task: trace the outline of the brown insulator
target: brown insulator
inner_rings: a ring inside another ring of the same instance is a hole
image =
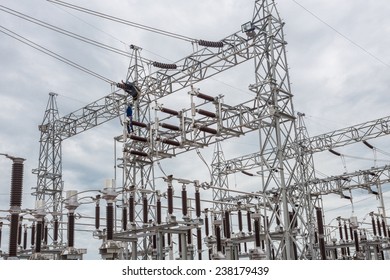
[[[143,198],[143,223],[146,224],[148,223],[148,199],[146,195],[144,195]]]
[[[197,109],[196,112],[202,115],[213,118],[216,118],[216,114],[212,112],[201,109]]]
[[[356,252],[359,252],[360,250],[358,237],[358,233],[357,230],[354,230],[353,233],[355,244],[355,248]]]
[[[43,240],[45,245],[49,244],[48,243],[48,226],[49,225],[45,224],[44,231],[44,236]]]
[[[231,238],[230,222],[230,215],[229,211],[225,211],[225,226],[226,232],[225,237],[229,239]]]
[[[226,228],[226,218],[223,212],[222,214],[222,224],[223,236],[227,237],[225,236],[227,235]]]
[[[125,204],[122,209],[122,228],[125,232],[127,229],[127,219],[128,217],[127,212],[127,208]]]
[[[160,126],[167,129],[175,131],[180,131],[180,128],[177,126],[175,126],[170,124],[164,123],[160,123]]]
[[[248,209],[247,214],[247,226],[248,232],[252,232],[251,216],[251,213]]]
[[[203,127],[199,127],[199,130],[205,132],[216,135],[217,134],[217,130],[214,129],[206,126],[201,126]]]
[[[257,248],[261,246],[260,237],[260,224],[259,219],[254,219],[254,223],[255,237],[255,245]]]
[[[157,238],[156,234],[153,234],[152,239],[152,245],[153,249],[156,249],[157,247]]]
[[[143,157],[147,157],[148,155],[147,153],[139,151],[132,150],[131,149],[130,154],[139,156]]]
[[[38,221],[36,226],[35,243],[35,253],[40,253],[41,251],[42,233],[42,221]]]
[[[114,220],[113,203],[108,203],[106,207],[106,228],[107,240],[112,240],[113,238],[113,232]]]
[[[168,207],[168,214],[171,215],[173,214],[173,191],[172,186],[168,185],[167,193]]]
[[[377,234],[375,222],[374,216],[372,216],[372,223],[373,235],[376,236]]]
[[[220,226],[216,225],[215,228],[216,238],[217,248],[217,252],[221,252],[222,250],[221,232]]]
[[[157,199],[156,208],[156,214],[157,224],[160,225],[162,221],[162,213],[161,202],[160,198]]]
[[[36,227],[35,223],[34,222],[31,228],[31,245],[33,246],[35,245],[35,241]]]
[[[242,232],[243,228],[242,215],[242,213],[240,209],[238,211],[238,222],[239,232]]]
[[[135,135],[130,135],[130,139],[141,142],[148,142],[148,139],[146,137],[142,137]]]
[[[58,239],[59,227],[59,223],[58,218],[55,218],[54,221],[53,235],[53,239],[54,243],[57,243]]]
[[[214,41],[200,40],[199,39],[198,44],[201,46],[215,48],[222,48],[224,44],[223,43],[222,41],[216,41],[218,42]]]
[[[170,64],[158,62],[155,61],[151,64],[155,67],[165,69],[170,69],[172,70],[177,69],[177,65],[175,64]]]
[[[181,240],[182,238],[181,234],[178,234],[178,241],[179,249],[178,247],[179,251],[179,256],[181,259],[182,255],[182,244]]]
[[[146,128],[149,126],[146,124],[141,122],[135,121],[133,119],[132,124],[133,126],[142,127],[142,128]]]
[[[162,248],[165,248],[165,235],[164,232],[161,236]],[[165,259],[165,256],[164,257]]]
[[[200,194],[198,189],[196,189],[195,194],[195,203],[196,217],[199,218],[200,218],[201,214],[201,209]]]
[[[188,229],[187,234],[187,244],[190,245],[192,244],[192,230],[190,229]]]
[[[75,217],[73,212],[69,212],[68,215],[68,247],[74,247],[74,235]]]
[[[135,199],[134,201],[134,196],[131,192],[129,199],[129,219],[130,223],[134,223],[135,222],[134,213],[135,215],[134,211]]]
[[[22,241],[22,223],[23,217],[21,217],[19,218],[18,233],[18,242],[17,242],[19,246],[21,245]]]
[[[329,149],[329,153],[330,152],[335,155],[337,156],[341,156],[341,154],[340,153],[335,151],[331,149]]]
[[[198,255],[198,259],[201,260],[202,260],[202,243],[201,228],[197,228],[197,243]]]
[[[347,225],[344,221],[344,226],[345,240],[348,241],[349,239]]]
[[[349,230],[351,238],[351,240],[354,240],[353,228],[349,225]]]
[[[380,217],[377,217],[377,224],[378,234],[381,238],[382,236],[381,224],[379,218]]]
[[[214,100],[215,102],[215,97],[210,96],[205,94],[199,93],[195,95],[197,96],[197,97],[205,100],[213,102]]]
[[[3,222],[0,222],[0,249],[1,247],[2,234],[2,230]]]
[[[43,218],[42,223],[42,228],[41,239],[43,242],[44,238],[44,233],[45,225],[45,221]]]
[[[175,146],[179,147],[177,146],[180,146],[180,143],[178,141],[167,139],[160,139],[161,142],[169,145]]]
[[[373,148],[375,147],[370,144],[365,140],[362,141],[363,143],[364,144],[369,148],[372,149],[375,149]]]
[[[161,112],[166,113],[172,115],[178,116],[179,114],[179,112],[174,110],[162,107],[160,109]]]
[[[205,215],[205,234],[207,238],[209,235],[209,219],[207,213]]]
[[[342,229],[341,220],[338,221],[338,226],[339,232],[340,240],[343,240],[343,234]]]
[[[95,228],[98,230],[100,227],[100,205],[98,204],[96,204],[95,209]]]
[[[321,208],[316,208],[316,212],[318,231],[319,243],[321,258],[322,260],[326,260],[326,254],[324,236],[324,230],[323,223],[322,212]]]
[[[27,241],[28,235],[27,228],[24,229],[23,240],[23,249],[26,250],[27,248]]]
[[[384,237],[388,237],[386,226],[384,218],[382,218],[382,225]]]
[[[18,228],[19,218],[19,214],[17,214],[13,213],[12,215],[11,213],[11,218],[9,242],[9,257],[15,257],[17,256],[18,238]]]
[[[167,233],[167,240],[168,246],[171,246],[171,233]]]
[[[183,187],[182,190],[181,194],[182,198],[182,212],[183,216],[187,216],[188,211],[187,206],[187,192],[185,187]]]
[[[11,187],[10,206],[13,207],[20,207],[22,203],[23,178],[23,159],[15,158],[17,159],[13,159],[12,170]]]
[[[248,176],[253,176],[255,175],[251,173],[246,171],[241,171],[242,173]]]

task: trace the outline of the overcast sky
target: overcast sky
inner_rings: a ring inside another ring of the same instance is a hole
[[[367,1],[363,0],[278,0],[278,8],[281,16],[286,23],[284,31],[287,42],[287,59],[289,64],[295,111],[305,113],[308,130],[311,136],[371,120],[388,116],[390,77],[390,2],[386,0]],[[57,102],[61,117],[110,93],[111,88],[109,84],[42,53],[0,32],[0,152],[26,158],[24,184],[23,208],[34,208],[34,198],[29,194],[36,183],[36,177],[30,171],[38,166],[39,136],[38,126],[41,122],[50,92],[58,93]],[[139,0],[88,1],[81,0],[68,2],[97,11],[138,23],[198,39],[217,41],[240,30],[242,24],[251,20],[254,4],[253,0],[167,0],[163,1]],[[177,61],[192,53],[193,47],[190,43],[101,19],[40,0],[21,1],[0,0],[1,5],[78,34],[125,51],[133,44],[142,48],[142,55],[146,58],[167,63]],[[66,140],[63,144],[63,177],[66,190],[102,189],[104,179],[114,177],[114,137],[123,133],[119,120],[114,120],[92,130]],[[36,25],[0,10],[0,31],[10,30],[40,45],[113,81],[125,79],[129,62],[128,58],[103,50]],[[251,98],[248,85],[254,81],[254,73],[246,70],[245,64],[240,70],[224,73],[197,85],[204,93],[214,96],[224,94],[229,105],[235,105]],[[366,169],[374,165],[373,152],[362,145],[340,149],[340,153],[367,158],[365,160],[347,159],[345,164],[338,158],[328,152],[316,155],[316,168],[323,174],[336,175],[361,169]],[[161,164],[164,171],[177,177],[207,181],[209,176],[207,167],[194,152],[189,163],[187,154]],[[222,144],[227,159],[257,151],[258,147],[253,137],[234,139]],[[0,210],[8,210],[11,168],[11,161],[0,156]],[[342,206],[343,215],[351,215],[351,203],[339,200],[337,195],[332,196],[326,222],[342,214],[332,209]],[[190,107],[186,89],[176,98],[165,100],[167,107],[178,110]],[[253,189],[257,183],[240,174],[229,176],[229,183],[234,187]],[[374,198],[365,200],[364,210],[359,214],[363,216],[370,211],[377,211],[378,201]],[[370,141],[376,147],[390,153],[388,136]],[[390,157],[378,153],[377,166],[388,164]],[[203,155],[210,164],[214,146],[202,151]],[[0,249],[8,251],[7,238],[3,237]],[[80,213],[89,212],[90,206],[80,207]],[[76,236],[76,248],[88,245],[78,244]],[[199,166],[197,172],[193,172],[194,165]],[[5,217],[6,213],[0,211],[0,217]]]

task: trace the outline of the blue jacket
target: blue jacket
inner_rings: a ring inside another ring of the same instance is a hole
[[[126,112],[127,117],[132,117],[133,111],[132,112],[132,107],[130,106],[128,106]]]

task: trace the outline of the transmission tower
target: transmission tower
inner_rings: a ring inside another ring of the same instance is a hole
[[[39,127],[40,135],[40,147],[38,168],[33,170],[33,174],[37,174],[37,187],[33,189],[33,193],[36,197],[37,208],[39,204],[44,207],[50,212],[53,217],[53,224],[58,224],[62,219],[62,193],[63,189],[62,172],[62,140],[61,135],[57,133],[57,121],[59,120],[59,116],[56,99],[57,94],[53,93],[49,93],[49,98],[44,115],[42,123]],[[62,241],[62,230],[58,236],[55,232],[52,242],[57,243],[57,237],[59,237],[61,243]]]

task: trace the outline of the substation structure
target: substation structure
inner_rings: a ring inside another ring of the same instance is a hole
[[[238,32],[216,42],[202,40],[196,41],[196,51],[173,64],[151,61],[141,56],[142,48],[131,45],[132,55],[125,83],[114,84],[112,93],[64,117],[59,117],[55,93],[50,93],[43,121],[39,128],[41,132],[39,166],[32,172],[37,175],[37,186],[32,189],[36,199],[36,208],[28,210],[21,207],[23,160],[9,156],[18,171],[13,172],[10,214],[0,225],[11,227],[9,251],[1,254],[5,259],[82,259],[87,250],[74,247],[77,229],[88,225],[76,222],[81,192],[74,190],[64,192],[62,172],[62,141],[118,117],[123,121],[123,130],[113,139],[123,152],[115,167],[121,170],[122,179],[108,179],[92,199],[95,209],[94,223],[90,238],[99,238],[102,244],[98,250],[102,259],[143,259],[147,260],[180,259],[288,259],[385,259],[385,253],[389,248],[389,230],[381,186],[389,182],[390,175],[388,166],[344,174],[324,179],[315,178],[313,153],[328,150],[338,155],[334,148],[360,142],[370,146],[367,140],[390,134],[388,117],[309,138],[301,113],[294,112],[287,64],[283,26],[274,2],[270,0],[257,0],[255,5],[253,16]],[[379,198],[381,205],[378,210],[370,213],[372,220],[369,226],[358,221],[358,217],[337,217],[339,237],[325,222],[322,196],[336,193],[346,199],[348,190],[363,188]],[[248,87],[253,94],[248,100],[240,100],[235,104],[226,104],[222,95],[202,92],[195,84],[250,60],[254,61],[254,82]],[[172,159],[181,154],[213,146],[210,181],[182,178],[169,174],[160,179],[155,177],[155,169],[168,158]],[[258,133],[259,149],[257,153],[226,160],[221,146],[222,142],[237,137],[243,137],[249,133]],[[238,172],[258,178],[258,191],[229,188],[228,175]],[[189,107],[180,110],[165,107],[160,101],[164,96],[188,92]],[[131,102],[133,110],[132,121],[126,115],[126,110]],[[31,232],[31,246],[26,243],[28,230]],[[105,218],[100,215],[101,205],[105,206]]]

